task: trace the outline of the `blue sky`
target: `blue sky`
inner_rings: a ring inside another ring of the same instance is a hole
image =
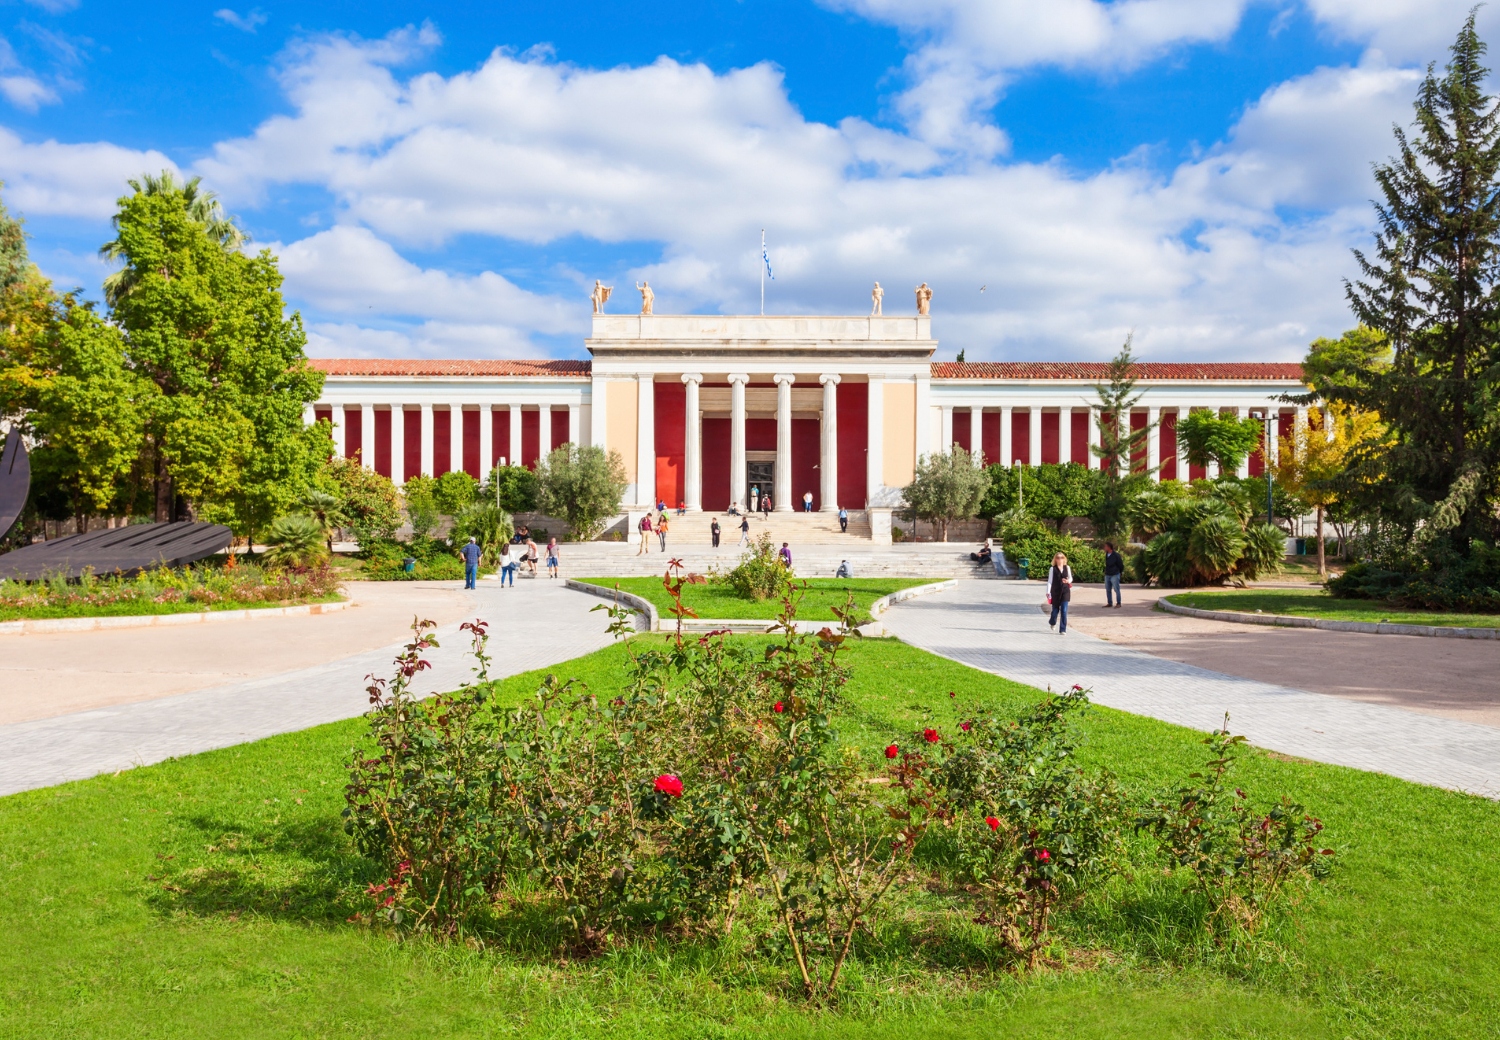
[[[744,312],[758,307],[758,231],[765,226],[777,278],[768,291],[768,311],[863,313],[874,279],[886,285],[888,314],[911,309],[909,286],[931,282],[941,357],[963,348],[971,359],[1099,358],[1131,333],[1150,359],[1282,359],[1349,324],[1340,279],[1352,273],[1348,249],[1369,239],[1370,164],[1390,153],[1392,121],[1406,123],[1421,67],[1444,56],[1467,4],[1408,0],[1048,0],[704,0],[696,3],[280,4],[141,7],[84,0],[34,0],[0,7],[0,172],[8,205],[26,218],[35,260],[61,284],[96,294],[105,270],[94,255],[126,177],[165,166],[203,178],[259,243],[281,255],[288,299],[306,318],[312,352],[323,355],[580,356],[588,322],[587,287],[596,276],[617,286],[616,309],[633,307],[633,282],[650,278],[660,311]]]

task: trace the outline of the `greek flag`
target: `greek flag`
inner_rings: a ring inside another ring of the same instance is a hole
[[[774,281],[774,275],[771,267],[766,249],[765,241],[763,235],[762,250],[762,255],[765,266],[766,275]]]

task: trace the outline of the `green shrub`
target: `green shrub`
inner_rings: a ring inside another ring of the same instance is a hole
[[[626,483],[624,463],[619,453],[591,445],[579,446],[568,442],[549,453],[537,470],[537,505],[548,514],[566,519],[576,540],[585,541],[595,539],[603,528],[605,519],[618,512]]]
[[[437,478],[433,491],[433,500],[440,514],[454,516],[476,500],[479,484],[475,478],[462,471],[450,471]]]
[[[778,554],[778,550],[768,534],[762,533],[752,543],[736,566],[718,581],[733,588],[741,598],[757,601],[782,596],[790,579],[787,570]]]
[[[1104,553],[1070,535],[1058,534],[1044,530],[1044,532],[1020,537],[1003,544],[1008,558],[1013,563],[1025,558],[1030,561],[1029,578],[1040,581],[1046,579],[1049,565],[1057,552],[1066,554],[1075,581],[1095,583],[1104,581]]]
[[[493,565],[498,557],[501,547],[508,542],[515,532],[512,517],[498,508],[491,502],[481,500],[472,503],[460,511],[454,518],[452,541],[454,545],[461,545],[473,536],[483,551],[483,559]]]
[[[392,538],[401,523],[402,500],[400,493],[389,478],[361,465],[359,461],[334,456],[324,465],[317,478],[317,487],[336,497],[338,526],[348,526],[362,546],[367,541]]]
[[[1130,562],[1133,576],[1143,584],[1155,583],[1164,587],[1181,587],[1220,582],[1230,578],[1247,579],[1278,572],[1284,553],[1284,535],[1280,528],[1258,521],[1249,490],[1233,477],[1217,481],[1199,480],[1190,485],[1169,480],[1126,501],[1122,516],[1131,529],[1148,540],[1147,547]]]
[[[502,467],[497,466],[490,471],[486,482],[478,494],[487,501],[496,503],[498,485],[498,506],[510,514],[533,512],[538,509],[539,481],[534,471],[518,465],[509,465]]]
[[[268,547],[265,554],[266,562],[274,566],[309,569],[327,560],[324,528],[315,518],[302,513],[293,513],[281,517],[272,523],[265,536]]]
[[[415,539],[427,538],[437,526],[440,514],[436,497],[437,481],[425,474],[407,479],[402,489],[402,494],[409,522]]]

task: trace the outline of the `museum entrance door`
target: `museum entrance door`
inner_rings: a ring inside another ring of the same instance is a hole
[[[758,461],[752,460],[746,462],[746,478],[747,500],[758,488],[758,494],[752,495],[755,499],[773,492],[773,486],[775,465],[773,461]]]

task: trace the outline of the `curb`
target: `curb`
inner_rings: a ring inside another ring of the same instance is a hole
[[[655,607],[648,600],[623,590],[583,582],[570,578],[565,580],[565,587],[599,598],[627,605],[635,612],[644,616],[646,624],[646,631],[657,631],[659,624],[659,618]]]
[[[172,626],[269,617],[318,615],[342,611],[354,605],[350,600],[329,603],[309,604],[277,608],[256,608],[221,611],[197,611],[172,614],[21,620],[0,623],[0,635],[20,635]]]
[[[1244,624],[1317,629],[1358,633],[1495,640],[1500,638],[1500,628],[1465,628],[1461,627],[1341,621],[1286,615],[1260,615],[1237,612],[1208,610],[1174,604],[1164,596],[1158,599],[1157,605],[1166,612],[1202,619]]]

